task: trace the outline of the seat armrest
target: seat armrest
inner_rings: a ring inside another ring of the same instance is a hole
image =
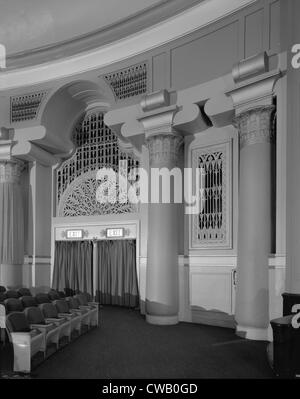
[[[52,323],[50,324],[31,324],[30,327],[32,329],[37,329],[43,332],[46,331],[50,331],[54,327],[56,326]]]
[[[59,323],[59,324],[63,323],[63,321],[67,319],[61,317],[59,318],[47,318],[45,319],[46,323],[55,323],[53,324]]]
[[[61,318],[66,318],[64,317],[71,318],[72,318],[72,314],[70,313],[60,313],[57,315]]]

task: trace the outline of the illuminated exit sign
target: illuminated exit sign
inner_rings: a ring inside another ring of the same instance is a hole
[[[106,237],[109,238],[122,238],[124,235],[124,229],[122,228],[107,228],[106,231]]]
[[[83,237],[83,230],[81,229],[77,229],[79,230],[67,230],[66,233],[66,238],[69,239],[82,239]]]

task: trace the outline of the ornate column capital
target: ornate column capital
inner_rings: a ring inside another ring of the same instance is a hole
[[[238,128],[240,141],[240,148],[249,145],[261,143],[273,143],[275,140],[275,130],[272,124],[272,115],[276,109],[274,105],[269,106],[261,107],[250,109],[240,114],[234,118],[234,126]]]
[[[19,183],[19,181],[21,174],[25,167],[25,163],[21,161],[14,159],[16,160],[12,160],[0,161],[0,183]]]
[[[149,150],[150,164],[161,163],[168,165],[176,162],[178,158],[180,148],[183,143],[183,137],[179,135],[169,134],[159,134],[157,135],[153,135],[147,138],[146,143]]]

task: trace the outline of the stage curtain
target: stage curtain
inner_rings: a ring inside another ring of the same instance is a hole
[[[19,184],[10,182],[9,183],[0,181],[0,217],[1,221],[0,228],[0,264],[17,264],[22,265],[24,262],[24,226],[23,199],[21,189]]]
[[[97,242],[98,258],[98,279],[96,287],[96,300],[102,304],[116,305],[130,307],[137,307],[139,303],[138,285],[136,267],[136,247],[135,240],[102,240]]]
[[[66,288],[70,288],[77,291],[86,292],[92,295],[93,293],[93,284],[92,280],[93,276],[93,245],[91,241],[55,241],[55,249],[54,266],[52,286],[54,289],[63,290]]]

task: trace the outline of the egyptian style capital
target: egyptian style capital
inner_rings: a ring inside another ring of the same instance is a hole
[[[150,165],[157,164],[164,164],[168,165],[176,163],[178,158],[180,149],[182,144],[183,144],[183,140],[182,136],[177,135],[173,134],[159,134],[157,135],[153,135],[146,139],[147,146],[149,150],[150,161]]]
[[[239,114],[234,120],[234,125],[238,128],[240,141],[240,148],[242,148],[249,145],[261,143],[274,143],[275,139],[275,129],[273,125],[275,106],[269,105],[250,109]]]

